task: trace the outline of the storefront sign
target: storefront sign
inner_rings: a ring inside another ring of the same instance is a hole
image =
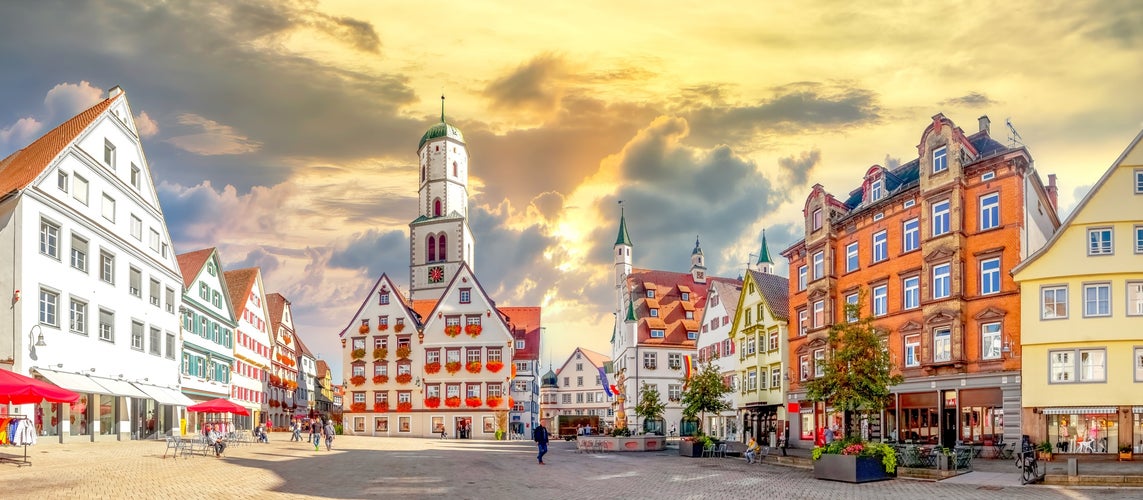
[[[793,403],[788,403],[788,407],[787,409],[788,413],[798,413],[800,410],[800,404],[796,402],[791,402]]]

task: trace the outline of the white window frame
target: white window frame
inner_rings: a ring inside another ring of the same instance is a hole
[[[902,279],[902,308],[908,310],[920,307],[920,276],[909,276]]]
[[[873,261],[874,263],[883,261],[888,259],[887,242],[887,230],[883,230],[873,234],[872,238],[873,246]]]
[[[808,280],[807,281],[808,266],[804,265],[799,267],[798,272],[798,290],[801,291],[806,289]]]
[[[952,355],[951,328],[946,327],[933,329],[932,338],[933,351],[932,358],[934,363],[939,362],[946,362],[951,361]]]
[[[870,200],[871,202],[876,201],[880,199],[884,196],[884,180],[879,178],[871,182],[871,191]]]
[[[904,361],[905,367],[918,367],[921,365],[920,356],[920,334],[913,334],[904,336]]]
[[[52,222],[42,217],[40,220],[39,245],[39,252],[43,255],[50,257],[56,260],[60,260],[60,241],[61,229],[59,224]]]
[[[807,308],[803,308],[799,310],[799,335],[803,336],[807,334],[809,327],[809,312]]]
[[[852,242],[846,246],[846,272],[852,272],[859,269],[859,260],[858,256],[859,246],[859,242]]]
[[[981,342],[982,350],[981,355],[982,359],[989,360],[1001,359],[1003,346],[1003,335],[1001,322],[993,322],[991,323],[985,323],[981,325]]]
[[[1111,284],[1108,282],[1090,283],[1083,285],[1083,290],[1084,310],[1083,317],[1107,317],[1111,316],[1112,308],[1112,296]],[[1101,290],[1106,292],[1106,298],[1098,296]],[[1092,297],[1092,292],[1097,293],[1093,301]]]
[[[1109,227],[1098,227],[1096,228],[1087,228],[1088,251],[1087,256],[1114,255],[1114,237],[1113,228]],[[1102,238],[1106,235],[1106,239]]]
[[[45,288],[40,288],[39,292],[38,313],[38,320],[40,324],[55,327],[59,327],[60,317],[59,319],[60,309],[60,292]]]
[[[991,171],[984,172],[981,176],[981,181],[989,181],[995,178],[995,172],[990,170]]]
[[[59,190],[65,193],[69,192],[68,191],[69,179],[69,174],[61,169],[57,173],[57,186]]]
[[[824,300],[819,300],[812,303],[813,311],[813,328],[819,328],[825,325],[824,304]]]
[[[1126,316],[1143,316],[1143,281],[1127,281],[1125,290],[1126,310]],[[1132,300],[1134,296],[1134,305]]]
[[[902,239],[902,253],[913,251],[919,248],[919,228],[920,226],[918,217],[906,220],[902,224],[903,237]]]
[[[980,231],[992,229],[1000,226],[1000,213],[999,208],[1000,200],[999,193],[991,193],[983,195],[979,199],[979,225]]]
[[[1135,183],[1134,190],[1135,194],[1143,194],[1143,169],[1134,169],[1134,175]]]
[[[825,376],[825,364],[826,358],[825,353],[825,349],[818,349],[813,352],[813,368],[814,378],[819,378]]]
[[[989,295],[1001,292],[1001,259],[998,257],[980,261],[980,295]]]
[[[883,316],[887,314],[888,299],[887,284],[884,284],[873,287],[873,301],[872,316]]]
[[[951,203],[948,199],[933,203],[931,213],[932,228],[931,237],[937,237],[949,233],[951,229],[951,216],[950,218]]]
[[[75,298],[71,298],[69,308],[69,331],[81,335],[87,336],[87,314],[88,306],[87,302]]]
[[[845,300],[846,306],[846,314],[847,322],[852,323],[856,322],[859,318],[859,312],[851,312],[849,306],[853,305],[857,305],[859,301],[859,293],[853,293],[846,296]]]
[[[1135,237],[1134,250],[1134,254],[1143,254],[1143,225],[1135,225],[1133,228],[1133,232]]]
[[[130,234],[138,241],[142,241],[142,221],[139,217],[134,214],[130,214]]]
[[[88,269],[88,257],[90,245],[88,240],[73,233],[71,236],[70,265],[73,268],[82,272],[86,273]]]
[[[932,163],[932,174],[936,174],[948,170],[948,155],[947,146],[942,146],[933,150]]]
[[[130,170],[129,177],[131,185],[138,191],[141,187],[141,169],[136,165],[132,162],[130,165]]]
[[[1133,351],[1134,379],[1135,382],[1143,382],[1143,347],[1135,347]]]
[[[817,280],[823,278],[825,273],[824,268],[824,251],[819,251],[813,254],[812,258],[814,273],[814,280]]]
[[[800,380],[804,381],[810,378],[810,355],[802,355],[799,359],[800,376]]]
[[[101,214],[103,218],[111,222],[115,222],[116,216],[116,200],[107,194],[105,192],[102,197]]]
[[[812,230],[816,230],[821,229],[823,223],[822,218],[822,208],[816,208],[812,213]]]
[[[102,250],[100,253],[100,280],[113,286],[115,282],[115,256]]]
[[[105,139],[103,161],[105,165],[114,171],[115,167],[116,159],[116,147],[109,140]]]
[[[89,182],[83,177],[78,174],[75,174],[72,186],[72,197],[81,203],[86,206],[89,204]]]
[[[1047,320],[1066,319],[1069,317],[1068,308],[1069,304],[1068,289],[1067,285],[1052,285],[1041,287],[1040,294],[1040,320]],[[1062,305],[1063,312],[1062,315],[1056,315],[1054,311]],[[1051,295],[1051,303],[1049,303],[1049,295]],[[1062,294],[1062,300],[1059,299]],[[1049,312],[1053,313],[1050,316]]]
[[[650,333],[651,338],[664,338],[665,336],[665,330],[661,329],[652,329],[651,328]]]
[[[936,300],[946,298],[951,295],[951,263],[942,263],[934,266],[932,272],[932,299]]]

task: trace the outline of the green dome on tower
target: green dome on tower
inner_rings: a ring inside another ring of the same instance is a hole
[[[418,145],[418,151],[423,147],[425,143],[431,140],[443,137],[449,137],[461,142],[464,142],[463,134],[458,128],[446,122],[444,111],[444,95],[441,96],[442,101],[441,118],[440,122],[429,128],[422,137]]]

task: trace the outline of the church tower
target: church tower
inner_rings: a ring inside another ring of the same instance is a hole
[[[702,249],[701,249],[698,236],[696,236],[696,240],[695,247],[692,252],[691,259],[691,270],[692,278],[695,283],[706,283],[706,273],[705,260]]]
[[[758,255],[758,259],[755,265],[755,270],[762,273],[769,274],[774,274],[774,263],[770,255],[765,235],[765,229],[763,231],[760,250]]]
[[[438,299],[463,262],[475,271],[474,260],[474,240],[467,221],[468,209],[468,193],[467,188],[469,157],[462,133],[458,128],[446,122],[444,111],[444,96],[442,95],[440,122],[432,126],[422,137],[417,149],[419,174],[419,215],[410,225],[410,298],[414,300]]]

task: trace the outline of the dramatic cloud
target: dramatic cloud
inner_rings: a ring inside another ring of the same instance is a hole
[[[147,138],[155,136],[159,133],[159,128],[157,123],[149,117],[146,111],[141,111],[135,118],[135,123],[140,137]]]
[[[44,102],[49,118],[55,121],[61,122],[96,104],[105,97],[102,89],[92,86],[88,81],[82,81],[78,84],[66,83],[58,84],[47,92]]]
[[[19,118],[15,123],[8,127],[0,128],[0,158],[5,157],[11,152],[27,145],[39,136],[44,127],[43,123],[31,117]]]
[[[542,54],[523,64],[510,73],[491,82],[484,91],[485,95],[490,98],[495,106],[513,109],[524,108],[539,111],[550,111],[556,108],[562,95],[559,80],[568,70],[567,65],[563,58],[550,54]]]
[[[197,133],[172,137],[166,141],[181,149],[196,154],[205,156],[224,155],[235,155],[255,152],[261,149],[261,143],[252,140],[236,132],[233,128],[194,114],[186,114],[178,115],[177,122],[182,125],[202,131]]]
[[[778,164],[784,177],[786,178],[788,186],[793,187],[800,186],[804,186],[812,169],[820,163],[821,157],[821,152],[817,148],[810,151],[804,151],[797,156],[782,157],[778,159]]]
[[[407,287],[409,255],[409,245],[407,232],[399,230],[380,231],[372,230],[352,235],[348,243],[342,247],[334,249],[328,265],[343,268],[365,270],[365,275],[375,278],[386,272],[399,285]]]
[[[940,104],[946,106],[961,106],[971,108],[980,108],[999,104],[983,93],[974,91],[962,96],[948,99],[941,102]]]

